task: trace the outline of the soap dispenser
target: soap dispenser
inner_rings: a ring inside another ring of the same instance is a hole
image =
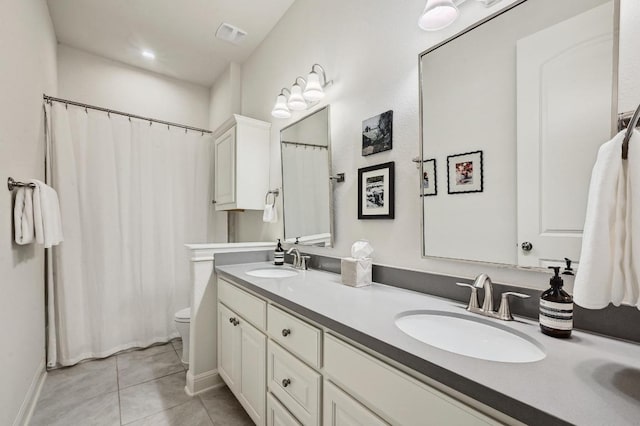
[[[562,289],[564,283],[559,274],[560,267],[551,267],[548,269],[553,269],[555,274],[550,281],[551,288],[541,294],[540,304],[539,321],[541,330],[543,333],[553,337],[565,338],[570,337],[573,326],[573,300],[571,296]]]
[[[277,246],[274,252],[274,264],[279,266],[284,265],[284,249],[282,248],[281,241],[279,238],[277,241]]]

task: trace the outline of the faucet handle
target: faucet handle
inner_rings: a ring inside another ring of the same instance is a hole
[[[311,256],[307,255],[301,255],[300,258],[300,269],[304,270],[308,270],[308,262],[311,258]]]
[[[470,298],[468,305],[466,309],[471,312],[474,309],[478,309],[479,307],[479,303],[477,293],[477,288],[473,285],[465,283],[461,283],[457,282],[456,285],[463,287],[466,287],[471,289],[471,293]]]
[[[501,296],[501,303],[498,312],[499,319],[508,321],[513,320],[511,312],[509,303],[508,296],[512,296],[521,298],[525,299],[530,297],[529,295],[521,293],[515,292],[504,292]]]

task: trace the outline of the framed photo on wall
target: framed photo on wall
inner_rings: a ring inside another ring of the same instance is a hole
[[[432,196],[437,195],[437,186],[436,163],[436,159],[430,159],[422,161],[422,196]]]
[[[395,171],[394,166],[394,162],[390,162],[358,169],[358,219],[394,219],[394,175]]]
[[[483,192],[483,151],[475,151],[466,153],[447,156],[448,194]]]
[[[392,138],[393,116],[393,111],[390,110],[370,118],[362,122],[362,155],[365,156],[392,149]]]

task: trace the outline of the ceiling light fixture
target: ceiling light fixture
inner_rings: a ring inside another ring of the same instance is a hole
[[[467,0],[427,0],[425,7],[418,21],[418,26],[425,31],[437,31],[445,28],[451,25],[458,17],[460,13],[458,7]],[[481,3],[486,7],[489,7],[497,3],[502,0],[475,0]]]
[[[151,60],[154,60],[156,57],[154,52],[150,50],[142,50],[141,54],[144,57]]]
[[[306,79],[300,76],[295,79],[293,86],[289,89],[283,88],[277,97],[276,102],[272,111],[272,116],[276,118],[291,118],[291,111],[302,111],[307,109],[322,99],[325,95],[324,90],[327,86],[331,85],[334,81],[327,81],[324,68],[318,64],[314,64]]]

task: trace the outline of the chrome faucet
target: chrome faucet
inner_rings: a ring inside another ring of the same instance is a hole
[[[308,262],[312,256],[306,255],[301,255],[297,247],[291,247],[287,252],[287,254],[293,254],[294,257],[293,266],[295,269],[308,270]]]
[[[505,292],[501,294],[501,302],[498,311],[493,311],[493,291],[492,282],[489,276],[483,273],[477,276],[472,284],[460,283],[456,283],[457,285],[470,288],[471,290],[471,295],[469,303],[466,309],[470,312],[476,313],[482,315],[507,321],[513,320],[509,304],[508,296],[513,296],[521,298],[529,298],[530,296],[522,293],[512,292]],[[484,289],[484,301],[480,309],[477,292],[478,287]]]

